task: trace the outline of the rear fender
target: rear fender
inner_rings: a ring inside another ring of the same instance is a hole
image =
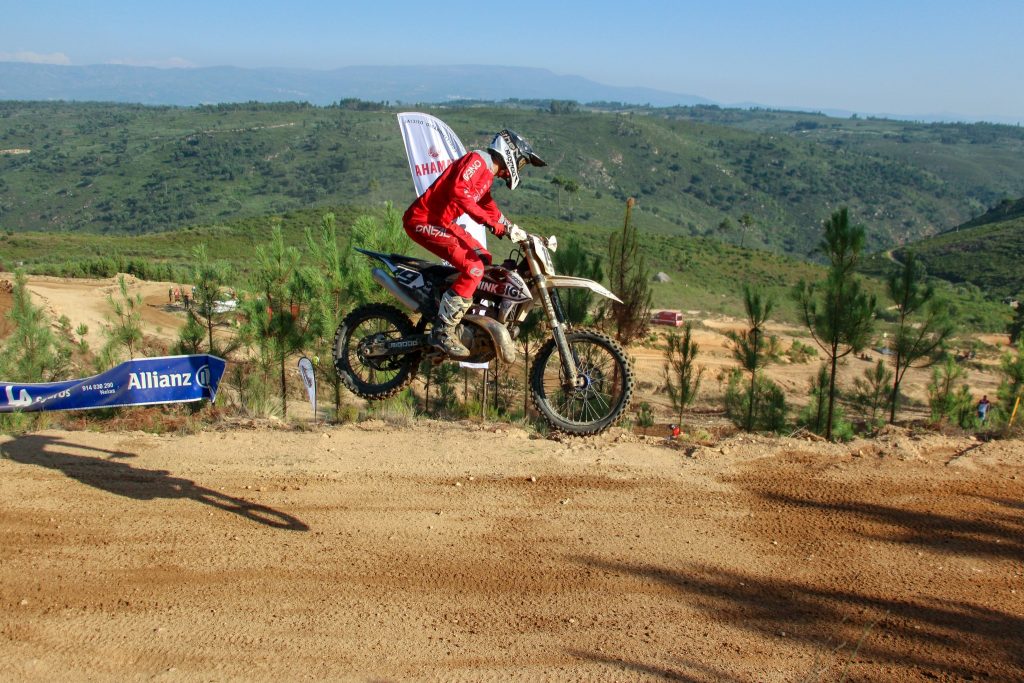
[[[396,264],[389,257],[390,255],[383,253],[355,247],[355,251],[381,263],[393,274],[396,270]]]

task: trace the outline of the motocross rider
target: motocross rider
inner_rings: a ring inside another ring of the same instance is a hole
[[[505,129],[496,134],[487,149],[470,152],[453,162],[407,210],[403,217],[404,229],[412,240],[456,268],[460,274],[443,296],[429,338],[429,343],[452,358],[460,359],[470,357],[470,351],[459,339],[456,328],[472,304],[473,294],[483,277],[485,265],[491,265],[492,255],[455,220],[464,214],[486,227],[498,238],[507,235],[514,243],[526,239],[526,232],[504,217],[491,195],[491,186],[495,177],[503,179],[511,191],[520,184],[520,172],[528,164],[539,166],[547,165],[533,151],[529,143],[513,131]]]

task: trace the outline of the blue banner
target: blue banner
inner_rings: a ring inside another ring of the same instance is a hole
[[[211,355],[187,355],[136,359],[125,362],[105,372],[89,378],[50,383],[22,384],[0,382],[0,412],[73,410],[200,401],[206,399],[213,401],[226,364],[225,360]]]

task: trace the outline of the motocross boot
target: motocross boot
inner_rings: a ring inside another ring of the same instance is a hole
[[[457,328],[462,318],[472,304],[472,300],[461,297],[448,290],[443,296],[428,340],[430,344],[450,357],[456,359],[468,358],[471,354],[469,350],[459,339]]]

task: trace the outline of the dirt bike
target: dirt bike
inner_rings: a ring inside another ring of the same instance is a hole
[[[593,280],[556,274],[551,254],[557,247],[557,240],[529,234],[501,265],[488,265],[470,307],[457,330],[462,342],[472,354],[462,362],[482,364],[496,358],[508,365],[516,360],[515,340],[532,308],[541,307],[550,337],[536,353],[529,373],[532,403],[553,429],[576,435],[598,434],[614,424],[628,407],[634,386],[634,371],[622,347],[609,336],[590,329],[572,329],[566,324],[557,290],[564,288],[584,288],[621,303],[614,293]],[[450,266],[407,256],[356,249],[381,265],[371,269],[373,279],[393,296],[408,312],[421,314],[415,325],[407,313],[389,304],[373,303],[358,307],[346,316],[336,332],[333,351],[335,368],[345,386],[358,396],[372,400],[389,398],[412,383],[425,357],[437,363],[448,359],[428,342],[429,328],[435,318],[442,295],[456,279],[459,271]]]

